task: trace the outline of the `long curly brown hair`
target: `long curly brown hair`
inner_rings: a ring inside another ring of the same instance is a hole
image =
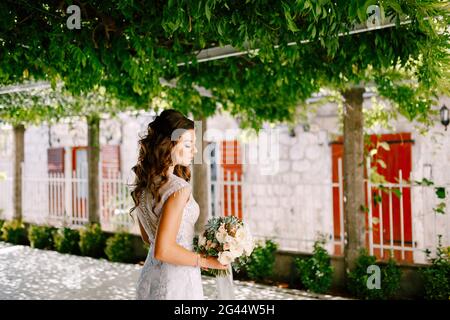
[[[130,210],[130,214],[139,206],[143,192],[147,190],[151,192],[152,198],[156,200],[153,203],[152,212],[161,199],[159,190],[168,180],[168,168],[173,165],[171,154],[172,150],[177,144],[182,133],[186,130],[194,129],[194,122],[186,117],[178,111],[172,109],[164,110],[164,111],[149,124],[147,132],[139,141],[139,151],[137,164],[131,168],[135,175],[135,179],[132,185],[134,187],[131,193],[135,206]],[[191,177],[190,168],[185,166],[177,165],[174,168],[173,173],[179,177],[189,182]]]

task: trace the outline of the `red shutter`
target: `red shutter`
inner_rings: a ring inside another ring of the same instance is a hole
[[[48,192],[49,214],[50,217],[61,217],[64,213],[65,203],[64,196],[65,188],[64,184],[50,180],[48,183]],[[48,173],[51,178],[57,177],[64,173],[64,159],[65,151],[63,147],[57,148],[51,148],[47,149],[48,157],[47,159],[48,163]]]
[[[63,147],[58,147],[60,148],[50,148],[47,150],[48,154],[48,172],[51,173],[64,173],[64,159],[65,151]]]
[[[241,152],[239,142],[236,140],[230,140],[226,141],[222,141],[221,145],[222,165],[222,174],[224,182],[228,181],[228,173],[230,176],[230,181],[234,181],[236,176],[238,182],[242,181],[242,167]],[[242,219],[242,186],[224,185],[224,197],[223,201],[224,205],[224,215],[227,216],[232,215]]]
[[[102,176],[104,177],[108,177],[108,172],[111,172],[116,173],[120,171],[120,146],[118,145],[105,145],[101,147],[102,170]]]

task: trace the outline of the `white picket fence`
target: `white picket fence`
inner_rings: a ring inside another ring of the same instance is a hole
[[[240,175],[236,172],[232,173],[229,171],[218,170],[217,176],[217,180],[210,181],[211,188],[210,215],[213,216],[229,216],[227,215],[239,216],[239,213],[245,215],[245,210],[246,206],[245,201],[246,199],[244,195],[245,190],[248,186],[243,182],[244,174]],[[242,196],[238,197],[240,193]],[[224,205],[226,201],[227,205]]]
[[[373,185],[368,180],[366,185],[368,198],[367,227],[367,246],[369,253],[383,259],[388,259],[391,254],[396,260],[408,263],[427,263],[425,250],[430,250],[433,255],[438,244],[438,235],[442,235],[442,246],[450,246],[450,199],[449,195],[450,185],[442,185],[446,190],[446,199],[439,200],[435,194],[435,186],[418,185],[414,182],[415,178],[410,174],[409,184],[404,181],[400,170],[398,183],[389,183]],[[303,232],[298,232],[294,234],[288,230],[278,233],[264,233],[264,217],[259,217],[260,212],[256,212],[259,220],[255,235],[258,239],[270,238],[281,244],[281,249],[292,251],[310,251],[318,233],[324,235],[330,240],[327,247],[332,254],[342,255],[344,248],[344,226],[343,203],[344,205],[342,159],[338,159],[338,182],[312,184],[299,181],[297,186],[302,186],[309,194],[314,194],[315,198],[307,201],[323,202],[325,198],[331,199],[331,203],[324,207],[332,209],[322,213],[326,219],[333,222],[335,209],[339,212],[340,234],[334,234],[334,226],[324,231],[324,226],[316,223],[314,219],[305,219],[305,217],[297,217],[293,224],[304,223]],[[246,180],[245,174],[240,177],[235,173],[225,172],[226,180],[223,176],[223,172],[219,172],[217,180],[211,182],[212,197],[210,211],[212,216],[237,215],[241,212],[244,220],[247,214],[253,210],[255,199],[249,199],[253,197],[251,190],[261,187],[261,182],[256,183]],[[409,232],[411,239],[407,239],[405,232],[406,220],[405,209],[407,198],[402,196],[409,191],[410,194],[410,228]],[[278,197],[280,184],[270,183],[269,189],[266,182],[265,187],[272,192],[267,198]],[[433,209],[441,202],[446,202],[446,214],[435,213]],[[334,208],[333,189],[338,191],[338,208]],[[373,194],[383,198],[378,206],[374,207]],[[394,234],[394,230],[400,230],[400,234]],[[314,214],[306,211],[302,215]],[[371,165],[368,158],[367,169]],[[286,214],[279,219],[288,218]],[[256,201],[266,200],[260,197]],[[399,195],[394,194],[395,189]],[[389,235],[384,239],[385,234]],[[329,193],[326,198],[325,193]]]
[[[369,207],[368,218],[368,226],[377,226],[369,229],[369,253],[384,256],[397,253],[397,260],[426,263],[425,249],[434,254],[438,243],[438,235],[442,236],[442,245],[446,247],[450,246],[450,193],[450,184],[428,186],[416,183],[412,171],[409,176],[409,181],[404,180],[403,172],[399,169],[398,183],[386,183],[381,185],[387,191],[383,191],[377,186],[368,181],[367,190]],[[388,221],[383,221],[383,202],[379,203],[378,213],[373,207],[373,193],[380,198],[387,197],[388,213]],[[395,217],[399,218],[400,238],[394,243],[394,228],[388,226],[395,225]],[[445,199],[439,199],[436,194],[436,187],[443,187],[445,191]],[[434,211],[441,202],[445,204],[444,213],[438,213]],[[408,224],[410,218],[410,239],[406,238],[405,228]],[[399,201],[399,210],[397,214],[393,210],[393,201]],[[389,230],[388,244],[384,240],[384,229]],[[410,217],[405,216],[405,206],[410,205]],[[406,204],[407,198],[404,194],[409,194],[410,204]],[[370,168],[370,159],[367,159],[367,168]],[[400,192],[400,197],[396,196],[394,191]],[[374,237],[378,237],[378,243],[374,243]],[[374,220],[374,213],[377,213],[378,219]]]
[[[82,226],[88,222],[88,179],[81,176],[79,172],[74,171],[70,177],[61,173],[50,173],[44,176],[31,176],[24,174],[22,178],[22,199],[23,220],[31,223],[46,224],[58,226],[64,225],[74,227]],[[100,220],[102,227],[105,231],[113,231],[124,230],[134,233],[138,232],[137,226],[128,212],[133,205],[129,192],[126,179],[120,172],[108,171],[107,176],[99,178],[100,198]]]
[[[374,209],[372,198],[373,194],[383,195],[378,185],[367,184],[369,200],[368,213],[368,248],[370,253],[383,257],[392,252],[398,260],[416,263],[426,263],[424,251],[427,249],[433,252],[437,245],[437,236],[442,235],[443,246],[450,246],[450,200],[448,194],[450,186],[446,185],[447,198],[445,199],[447,214],[435,214],[433,210],[440,201],[434,194],[436,187],[405,183],[400,178],[397,184],[390,183],[382,185],[385,189],[383,197],[387,197],[388,201],[382,202],[380,207]],[[23,217],[25,221],[42,224],[65,225],[76,227],[83,225],[88,221],[87,194],[88,180],[74,172],[71,177],[60,174],[50,174],[43,176],[23,175]],[[115,231],[123,229],[136,234],[140,234],[137,224],[128,213],[133,204],[127,184],[127,178],[120,173],[111,171],[107,176],[100,178],[100,201],[101,223],[104,230]],[[233,176],[227,171],[225,178],[220,171],[217,180],[210,181],[212,194],[209,211],[211,216],[236,215],[241,213],[244,219],[252,207],[249,197],[253,188],[258,188],[257,184],[245,180],[245,174],[239,177],[236,172]],[[291,248],[301,248],[294,243],[313,243],[315,233],[324,233],[324,228],[313,223],[304,227],[305,232],[297,234],[293,237],[288,237],[284,234],[255,234],[261,238],[268,236],[283,243],[292,243]],[[343,186],[342,161],[339,159],[338,182],[319,185],[304,184],[305,188],[317,188],[317,198],[310,201],[322,201],[321,197],[326,190],[330,192],[336,187],[339,195],[339,213],[340,225],[344,226],[343,209]],[[404,229],[404,198],[400,197],[399,211],[394,210],[393,202],[396,196],[391,191],[395,189],[404,194],[406,189],[411,195],[411,239],[406,239]],[[5,219],[13,210],[12,193],[13,183],[11,176],[0,181],[0,209]],[[329,235],[331,253],[342,254],[344,246],[344,228],[340,227],[340,234],[335,235],[333,229]],[[400,225],[400,241],[394,241],[393,228],[388,227],[396,223]],[[324,213],[326,219],[333,221],[333,202]],[[388,205],[388,217],[379,214],[383,205]],[[389,240],[383,239],[385,235],[384,229],[388,230]],[[409,181],[414,181],[412,176]]]

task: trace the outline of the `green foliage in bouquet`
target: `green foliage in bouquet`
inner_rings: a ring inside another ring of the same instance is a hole
[[[97,258],[104,257],[105,255],[106,236],[101,229],[100,225],[96,223],[91,224],[87,224],[84,228],[80,230],[80,239],[79,243],[80,249],[82,255]]]
[[[2,233],[1,231],[3,226],[3,225],[5,222],[5,221],[0,219],[0,240],[2,237],[1,238]]]
[[[109,260],[115,262],[123,262],[127,263],[132,262],[134,256],[133,253],[133,249],[132,238],[130,234],[122,232],[117,233],[106,241],[106,247],[105,252]]]
[[[354,296],[360,299],[371,300],[383,300],[392,298],[400,287],[401,274],[401,270],[396,264],[395,260],[391,258],[386,265],[381,265],[376,262],[376,257],[368,255],[366,250],[362,248],[360,255],[357,260],[355,269],[349,272],[348,277],[348,289]],[[381,278],[380,289],[375,288],[369,289],[367,283],[371,274],[367,272],[368,266],[376,265],[380,267],[381,271]]]
[[[4,241],[9,242],[15,244],[20,244],[24,245],[28,244],[27,232],[25,226],[21,220],[10,220],[12,221],[8,221],[4,222],[1,230],[2,238]]]
[[[333,269],[331,262],[330,256],[323,246],[325,243],[322,239],[314,242],[314,247],[313,256],[307,259],[295,259],[295,265],[300,277],[300,281],[307,290],[317,293],[324,293],[328,291],[332,283]]]
[[[79,245],[80,236],[78,231],[65,227],[64,227],[57,230],[54,235],[54,245],[56,250],[61,253],[76,254],[80,254],[80,250]]]
[[[420,269],[420,272],[424,280],[425,292],[425,299],[430,300],[450,300],[450,257],[447,251],[448,249],[443,248],[441,242],[442,235],[438,235],[438,244],[436,252],[436,258],[431,258],[430,256],[431,252],[428,250],[426,251],[427,259],[431,262],[430,266]]]
[[[259,243],[254,249],[245,266],[245,270],[249,277],[253,280],[262,280],[269,277],[273,274],[273,270],[275,263],[275,254],[278,248],[278,244],[269,239],[263,243]]]
[[[28,238],[30,242],[31,247],[41,249],[47,249],[52,250],[54,246],[54,234],[56,230],[54,227],[46,226],[33,225],[29,227],[28,234]]]

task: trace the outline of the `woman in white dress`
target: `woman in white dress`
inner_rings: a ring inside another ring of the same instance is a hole
[[[137,287],[137,299],[169,299],[173,300],[198,299],[204,299],[200,268],[228,269],[213,257],[202,257],[193,251],[194,227],[199,215],[199,207],[192,195],[189,167],[197,150],[195,144],[194,122],[176,110],[164,110],[154,121],[149,124],[147,133],[139,142],[139,154],[137,163],[133,168],[136,177],[133,190],[131,193],[135,206],[132,211],[136,210],[140,230],[143,241],[151,246],[138,280]]]

